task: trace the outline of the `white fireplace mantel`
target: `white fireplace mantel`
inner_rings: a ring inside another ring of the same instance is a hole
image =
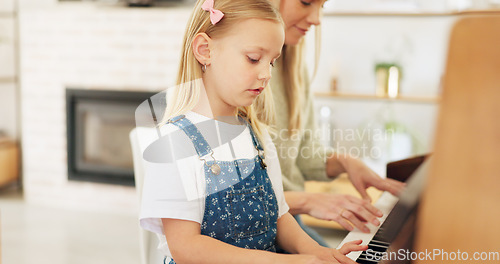
[[[25,1],[19,14],[20,26],[21,69],[20,71],[21,81],[23,163],[23,183],[26,202],[75,209],[137,213],[138,202],[134,187],[72,181],[68,181],[67,173],[65,95],[65,87],[96,87],[93,89],[134,90],[153,91],[160,90],[175,82],[183,32],[190,10],[186,8],[158,8],[144,9],[109,7],[86,3],[73,3],[55,4],[51,1],[30,5]]]

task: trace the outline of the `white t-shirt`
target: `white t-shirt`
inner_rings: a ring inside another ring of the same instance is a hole
[[[204,161],[199,158],[192,142],[184,132],[174,125],[171,124],[161,127],[159,131],[149,128],[138,128],[137,132],[140,146],[143,151],[143,161],[145,172],[142,195],[142,203],[140,217],[140,223],[141,227],[152,232],[159,234],[160,241],[159,248],[167,256],[171,255],[164,237],[161,218],[172,218],[193,221],[201,224],[203,220],[205,201],[205,184]],[[213,150],[213,159],[210,154],[202,157],[208,161],[215,159],[219,161],[232,161],[236,159],[253,159],[258,153],[253,144],[249,128],[245,125],[234,125],[214,120],[193,112],[189,112],[185,115],[192,123],[196,125]],[[263,136],[263,143],[265,147],[265,161],[267,165],[267,171],[273,187],[278,203],[280,217],[290,210],[285,200],[283,191],[280,166],[275,147],[267,130]]]

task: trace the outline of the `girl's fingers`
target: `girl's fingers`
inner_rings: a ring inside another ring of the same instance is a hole
[[[346,255],[353,251],[363,251],[367,249],[369,247],[366,245],[361,245],[362,241],[363,240],[354,240],[356,241],[352,241],[345,244],[338,250],[342,255]]]
[[[341,255],[339,251],[335,251],[334,256],[334,257],[339,263],[346,264],[355,264],[357,263],[346,256],[342,254]]]

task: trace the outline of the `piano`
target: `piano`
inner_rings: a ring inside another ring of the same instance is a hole
[[[498,253],[500,232],[498,225],[500,197],[500,183],[499,179],[500,163],[500,146],[498,114],[500,110],[500,76],[499,72],[500,68],[500,11],[491,11],[462,16],[453,26],[451,33],[445,72],[442,83],[442,95],[432,155],[428,160],[433,162],[429,169],[425,168],[414,173],[411,180],[425,177],[426,184],[425,193],[413,204],[405,204],[405,200],[412,201],[411,192],[405,191],[399,198],[391,211],[390,205],[383,205],[385,194],[377,205],[385,210],[388,215],[380,229],[373,230],[372,235],[365,236],[359,232],[353,231],[346,237],[346,241],[361,238],[374,250],[392,253],[401,249],[409,249],[414,252],[437,249],[447,252],[467,252],[471,258],[473,252],[487,252]],[[348,255],[354,260],[360,263],[378,263],[366,251]],[[427,259],[417,259],[411,262],[417,264],[426,263],[457,263],[452,259],[437,258],[435,262]],[[487,260],[469,259],[460,263],[499,263],[500,259],[496,254]],[[420,195],[418,184],[408,183],[408,187],[416,185],[413,195]],[[414,229],[414,223],[418,219],[418,229]],[[414,212],[418,205],[418,215]],[[388,261],[383,259],[379,263]],[[391,263],[404,261],[390,261]]]
[[[407,244],[412,240],[414,221],[414,215],[422,192],[426,174],[428,170],[430,159],[423,156],[416,157],[387,164],[387,176],[394,179],[407,182],[407,186],[403,193],[398,197],[386,192],[382,193],[379,199],[375,202],[375,206],[383,212],[383,217],[379,218],[381,223],[378,227],[371,225],[367,225],[371,233],[363,233],[357,228],[349,233],[339,245],[338,248],[350,241],[361,239],[363,245],[368,245],[368,249],[362,252],[358,251],[350,253],[346,256],[358,263],[364,264],[381,263],[386,260],[390,259],[389,253],[393,247],[398,250],[411,248],[411,244]]]

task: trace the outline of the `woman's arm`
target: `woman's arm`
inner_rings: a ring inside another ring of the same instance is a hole
[[[291,215],[302,214],[307,214],[313,217],[324,220],[334,221],[338,223],[347,230],[352,231],[354,226],[365,232],[370,232],[366,225],[366,221],[378,227],[380,221],[376,218],[382,216],[381,212],[369,202],[350,195],[343,194],[321,193],[295,192],[290,191],[285,192],[285,198],[290,208],[289,211]]]
[[[289,213],[292,215],[305,214],[309,214],[308,203],[309,198],[311,194],[311,193],[296,191],[284,191],[285,199],[289,207]]]
[[[326,166],[326,172],[329,177],[335,177],[341,173],[347,173],[353,185],[363,198],[369,201],[371,200],[366,191],[366,189],[372,186],[382,191],[387,191],[397,196],[403,189],[405,185],[404,183],[391,179],[386,178],[384,179],[380,177],[360,160],[345,154],[336,153],[327,157]]]

